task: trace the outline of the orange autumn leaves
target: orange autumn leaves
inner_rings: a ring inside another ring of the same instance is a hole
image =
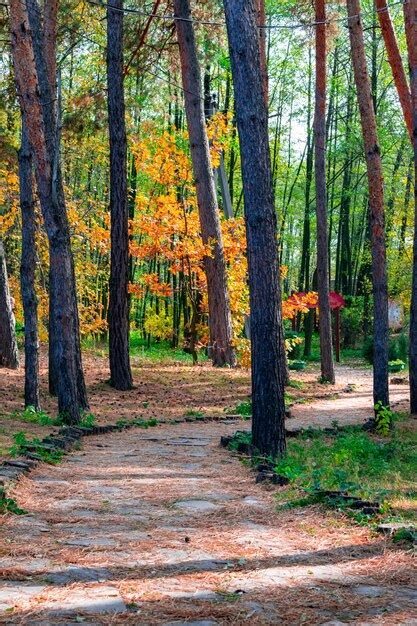
[[[205,275],[203,269],[203,258],[212,254],[212,243],[203,244],[200,234],[200,227],[190,158],[188,152],[188,137],[186,131],[159,131],[155,125],[148,123],[142,127],[142,138],[135,141],[131,147],[141,179],[136,199],[135,219],[131,221],[130,228],[132,237],[130,251],[136,262],[144,268],[152,261],[168,266],[170,275],[182,272],[187,278],[192,289],[201,291],[203,295],[203,312],[207,311]],[[246,281],[246,266],[244,225],[242,217],[222,222],[225,258],[227,263],[231,306],[234,321],[240,329],[247,309],[248,295]],[[148,290],[153,296],[172,296],[172,288],[167,281],[154,272],[140,271],[138,283],[130,286],[130,291],[140,298]],[[214,117],[208,128],[211,145],[212,164],[219,164],[221,151],[227,140],[227,118],[221,114]]]
[[[206,281],[203,269],[203,258],[211,254],[212,246],[203,244],[200,234],[200,227],[190,159],[188,152],[188,137],[184,131],[167,130],[161,133],[155,125],[148,123],[143,127],[141,138],[136,140],[131,147],[141,179],[136,199],[135,219],[131,220],[130,229],[132,237],[130,252],[141,269],[138,273],[137,283],[130,286],[131,293],[140,298],[147,292],[159,297],[169,297],[173,295],[171,283],[166,280],[167,273],[150,272],[148,268],[153,265],[167,268],[170,275],[181,273],[187,277],[190,288],[203,293],[202,312],[207,313]],[[247,278],[246,242],[244,220],[240,217],[221,221],[225,258],[227,266],[228,284],[235,344],[242,356],[242,365],[248,365],[250,349],[248,341],[241,336],[245,317],[249,312],[249,294]],[[208,128],[213,166],[219,165],[221,151],[228,142],[228,119],[217,113]],[[310,293],[303,298],[283,303],[283,318],[290,318],[300,311],[308,311]],[[150,317],[155,325],[163,323],[151,311]],[[281,267],[281,276],[285,276],[287,268]]]

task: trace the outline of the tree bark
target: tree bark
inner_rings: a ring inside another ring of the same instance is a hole
[[[267,62],[266,41],[266,23],[265,0],[256,0],[257,18],[259,38],[262,83],[265,102],[267,109],[269,105],[269,83]]]
[[[24,317],[25,357],[25,406],[33,406],[36,410],[40,410],[39,389],[39,351],[38,318],[37,310],[38,306],[35,284],[35,276],[37,263],[35,234],[36,230],[35,205],[33,193],[33,182],[32,159],[30,146],[25,122],[22,116],[22,125],[21,144],[18,156],[19,166],[20,200],[22,227],[22,249],[20,271],[20,278]]]
[[[375,0],[375,5],[377,12],[382,34],[384,41],[388,59],[392,72],[394,81],[398,95],[409,136],[411,141],[413,141],[413,119],[411,98],[410,91],[402,59],[386,0]]]
[[[12,53],[16,84],[21,106],[27,125],[27,130],[34,160],[40,202],[50,249],[50,278],[51,322],[54,329],[53,338],[53,365],[59,373],[57,381],[58,409],[66,423],[77,423],[80,419],[80,408],[86,405],[84,380],[82,372],[74,268],[70,240],[70,234],[60,169],[53,101],[43,49],[37,0],[30,0],[24,5],[18,0],[11,0],[10,5]]]
[[[196,188],[202,240],[206,244],[212,244],[212,255],[204,257],[204,268],[207,279],[211,352],[213,365],[220,366],[227,365],[236,366],[235,352],[232,343],[232,325],[221,229],[213,171],[211,165],[209,148],[204,115],[204,103],[201,92],[201,77],[192,22],[185,20],[190,20],[190,0],[174,0],[175,17],[187,18],[183,20],[175,19],[179,47],[186,114],[192,162]]]
[[[8,277],[4,247],[0,239],[0,367],[11,369],[17,369],[19,366],[19,356],[16,338],[15,321],[13,310],[13,304],[9,289]]]
[[[107,8],[107,66],[108,114],[110,153],[110,204],[111,226],[111,257],[109,291],[110,302],[108,315],[109,331],[110,384],[118,390],[127,390],[132,388],[132,377],[129,352],[129,297],[128,293],[129,273],[129,247],[127,181],[127,149],[123,76],[123,4],[123,0],[115,0],[112,5],[117,9]]]
[[[389,406],[388,371],[388,298],[386,260],[384,213],[384,191],[381,159],[378,141],[375,112],[372,100],[371,85],[367,67],[362,24],[360,13],[361,9],[359,0],[347,0],[351,53],[366,157],[369,193],[372,267],[373,298],[374,302],[374,381],[373,385],[374,403],[381,402],[383,406]]]
[[[315,153],[316,210],[317,222],[317,272],[320,330],[321,375],[323,380],[334,383],[335,379],[333,362],[331,317],[329,297],[328,231],[326,197],[326,27],[325,21],[326,17],[325,0],[316,0],[315,12],[316,28],[316,80],[314,133]]]
[[[412,291],[411,295],[410,322],[409,360],[410,382],[410,410],[412,414],[417,414],[417,0],[409,0],[404,5],[404,15],[410,78],[412,113],[412,129],[414,164],[414,229],[413,252]]]
[[[241,154],[246,226],[250,300],[250,327],[252,351],[252,403],[253,407],[252,436],[253,444],[262,455],[274,457],[283,455],[285,451],[285,423],[283,355],[284,350],[281,321],[281,307],[277,239],[277,220],[274,206],[268,135],[268,116],[263,95],[259,43],[256,11],[253,0],[224,0],[231,63],[235,94],[237,122]]]

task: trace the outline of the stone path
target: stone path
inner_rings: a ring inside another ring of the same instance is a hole
[[[238,459],[218,446],[219,438],[243,426],[239,424],[187,423],[160,426],[149,430],[138,429],[85,439],[82,450],[72,453],[59,466],[42,466],[20,481],[13,494],[19,504],[30,512],[25,516],[7,516],[3,525],[0,558],[0,624],[148,624],[210,626],[217,624],[391,624],[417,624],[415,610],[416,593],[410,588],[411,568],[409,556],[362,528],[351,525],[342,517],[313,507],[276,513],[274,488],[254,484],[254,475]]]

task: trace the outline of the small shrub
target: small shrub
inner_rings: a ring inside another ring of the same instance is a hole
[[[373,338],[369,337],[365,339],[363,346],[362,355],[365,360],[372,365],[373,361],[374,353],[374,349]]]
[[[251,400],[247,400],[240,403],[236,405],[235,409],[235,413],[241,416],[246,419],[250,419],[252,416],[252,404]]]
[[[28,406],[22,411],[18,411],[12,414],[13,417],[19,420],[29,423],[33,423],[45,426],[49,425],[54,426],[59,426],[62,422],[59,417],[55,419],[46,414],[44,411],[40,410],[37,411],[34,406]]]
[[[89,412],[88,413],[84,412],[82,415],[82,417],[79,425],[85,427],[92,427],[95,425],[96,421],[96,417],[93,413]]]
[[[39,438],[27,439],[25,432],[18,432],[13,437],[14,443],[9,450],[10,456],[15,457],[25,453],[28,448],[34,448],[35,453],[41,458],[41,460],[49,464],[56,464],[60,462],[64,453],[59,449],[48,449],[44,447],[44,445]]]
[[[0,488],[0,514],[11,513],[17,515],[25,515],[29,512],[19,507],[16,502],[13,498],[6,497],[5,493],[4,488]]]
[[[228,445],[228,449],[232,451],[238,450],[241,444],[250,445],[252,440],[251,432],[238,431],[233,435],[232,439]]]
[[[381,402],[377,402],[374,407],[375,413],[375,429],[378,434],[385,437],[389,435],[393,417],[393,414],[389,407],[383,406]]]

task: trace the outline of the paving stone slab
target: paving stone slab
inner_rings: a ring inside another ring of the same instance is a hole
[[[99,587],[80,588],[74,589],[70,597],[61,598],[54,601],[48,601],[44,606],[48,611],[49,615],[52,614],[57,617],[63,617],[73,614],[95,614],[120,613],[126,611],[127,608],[118,591],[115,587],[109,586],[101,586]]]
[[[119,544],[116,541],[110,538],[104,537],[96,537],[92,538],[77,538],[64,540],[58,542],[65,545],[85,547],[102,547],[115,546]]]
[[[387,588],[383,587],[366,585],[360,585],[352,590],[357,594],[369,597],[380,597],[389,594],[391,590]]]
[[[172,439],[165,442],[169,445],[180,446],[207,446],[211,443],[211,439],[194,438],[196,439],[191,438],[181,437],[182,438]]]
[[[193,592],[181,591],[173,591],[157,590],[161,595],[179,599],[188,599],[201,600],[214,601],[218,600],[222,597],[215,592],[211,590],[198,590]]]
[[[111,571],[105,568],[93,568],[72,566],[62,571],[51,572],[45,576],[45,580],[49,583],[56,585],[64,585],[76,582],[98,582],[102,580],[110,579],[112,575]]]
[[[255,497],[251,496],[247,496],[242,499],[243,503],[250,506],[261,508],[266,508],[265,504]]]
[[[29,560],[26,558],[4,558],[4,556],[1,560],[1,568],[5,570],[9,569],[13,569],[21,571],[30,574],[41,572],[49,569],[53,567],[53,563],[50,559],[40,558],[33,558]]]
[[[13,584],[2,583],[0,590],[0,611],[5,611],[16,604],[21,602],[28,603],[33,598],[37,596],[43,592],[45,588],[45,585],[26,585],[13,583]]]
[[[186,511],[200,513],[204,513],[212,511],[219,509],[219,506],[207,500],[182,500],[174,503],[174,506],[181,509]]]

